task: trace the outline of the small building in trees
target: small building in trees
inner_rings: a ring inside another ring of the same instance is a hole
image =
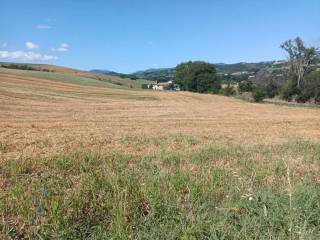
[[[167,81],[169,82],[162,82],[158,83],[158,82],[152,86],[152,89],[156,91],[160,91],[169,90],[175,89],[173,87],[173,82],[171,81]]]

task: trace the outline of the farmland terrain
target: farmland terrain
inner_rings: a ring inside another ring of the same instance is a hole
[[[118,87],[121,86],[127,88],[141,88],[141,85],[144,84],[152,83],[152,81],[145,80],[141,79],[136,79],[134,80],[124,77],[115,76],[111,74],[102,74],[91,72],[79,70],[71,68],[45,64],[34,64],[10,63],[0,62],[0,73],[7,73],[17,75],[36,77],[40,78],[67,81],[85,82],[95,82],[100,86]],[[109,84],[99,83],[96,82],[98,81],[107,83],[111,83],[112,85]]]
[[[296,107],[249,103],[238,99],[214,95],[183,92],[156,92],[131,89],[130,84],[118,85],[113,81],[101,81],[83,73],[59,73],[6,69],[0,68],[0,75],[0,209],[0,236],[4,239],[151,239],[320,239],[320,110],[316,108]]]

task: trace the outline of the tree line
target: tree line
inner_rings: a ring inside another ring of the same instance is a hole
[[[259,102],[266,98],[272,98],[276,96],[288,101],[305,102],[312,100],[316,103],[320,103],[320,70],[313,67],[320,62],[320,58],[319,49],[315,47],[307,47],[301,38],[298,37],[294,39],[286,41],[280,46],[288,55],[288,59],[286,65],[287,79],[285,83],[278,83],[275,79],[271,79],[266,82],[258,84],[254,83],[248,79],[238,82],[236,87],[230,83],[222,87],[221,80],[217,75],[217,71],[214,65],[203,61],[191,61],[182,63],[176,66],[175,77],[175,83],[180,85],[181,90],[202,93],[216,93],[229,96],[237,93],[250,92],[254,101]]]

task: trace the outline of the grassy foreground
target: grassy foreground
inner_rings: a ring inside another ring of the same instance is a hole
[[[46,158],[31,159],[27,158],[5,161],[0,164],[0,184],[2,190],[0,194],[1,238],[6,239],[166,239],[320,239],[320,144],[299,141],[276,145],[245,146],[219,143],[206,146],[198,145],[198,140],[190,136],[179,135],[157,138],[135,137],[122,139],[123,145],[134,144],[150,149],[149,154],[120,151],[112,152],[108,155],[86,150],[75,152],[67,152],[62,155]],[[157,151],[151,151],[156,145]]]

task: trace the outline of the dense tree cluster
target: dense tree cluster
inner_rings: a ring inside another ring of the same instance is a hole
[[[306,47],[303,41],[298,36],[296,39],[287,41],[281,45],[281,48],[285,50],[288,54],[288,63],[289,69],[287,81],[282,86],[277,82],[272,79],[267,82],[251,87],[253,99],[257,102],[261,102],[264,98],[272,98],[278,95],[285,100],[290,101],[302,102],[303,103],[312,100],[316,103],[320,103],[320,71],[317,71],[314,67],[319,61],[319,52],[317,48],[313,47]],[[250,91],[250,87],[248,88],[248,81],[239,82],[239,92]]]
[[[238,86],[240,94],[242,92],[251,92],[253,89],[253,82],[249,80],[244,80],[240,82],[239,82]]]
[[[318,48],[312,47],[306,47],[303,41],[298,36],[296,39],[287,41],[280,46],[288,53],[288,62],[284,62],[281,68],[271,76],[266,68],[266,74],[270,77],[258,82],[253,82],[247,75],[231,76],[239,78],[233,79],[227,74],[217,76],[215,65],[201,61],[187,62],[177,65],[175,72],[175,83],[180,85],[181,89],[189,91],[203,93],[207,92],[218,93],[226,96],[230,96],[239,93],[251,92],[254,101],[259,102],[266,98],[273,98],[277,96],[289,101],[306,102],[311,100],[316,103],[320,103],[320,71],[314,66],[319,66],[320,61]],[[284,81],[279,81],[279,76],[288,80]],[[221,89],[221,81],[224,83]],[[275,70],[271,68],[272,72]]]
[[[17,64],[11,63],[13,64],[1,64],[1,67],[11,69],[27,70],[39,70],[37,69],[32,67],[26,64]]]
[[[285,100],[292,101],[294,100],[298,102],[306,102],[312,99],[314,99],[315,103],[320,103],[320,73],[319,71],[315,71],[308,74],[301,80],[299,88],[297,86],[297,82],[296,80],[292,78],[288,80],[288,81],[284,86],[281,93],[282,96]]]
[[[212,92],[217,93],[220,88],[220,83],[216,75],[216,67],[212,64],[201,61],[196,61],[194,62],[190,61],[177,65],[175,75],[175,83],[180,85],[181,89],[189,91],[203,93],[208,92]]]

